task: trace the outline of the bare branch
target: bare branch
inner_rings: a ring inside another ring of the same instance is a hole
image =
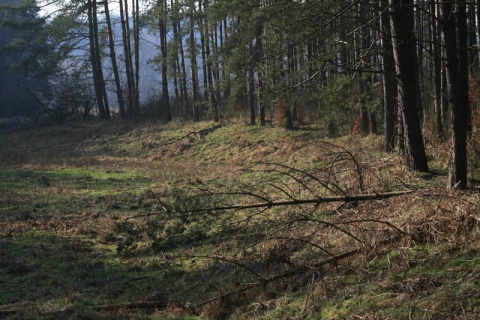
[[[392,197],[403,196],[414,192],[410,190],[406,190],[402,191],[399,191],[383,193],[351,195],[324,197],[312,199],[296,199],[287,201],[283,201],[245,205],[230,205],[207,208],[203,208],[193,209],[189,211],[172,212],[175,213],[199,213],[215,211],[238,210],[242,210],[262,208],[269,207],[267,208],[287,206],[306,205],[310,204],[317,205],[324,203],[341,202],[346,202],[363,201],[387,199]]]

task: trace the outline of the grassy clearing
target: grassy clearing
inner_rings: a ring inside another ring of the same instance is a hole
[[[381,152],[381,137],[351,136],[326,140],[314,127],[288,132],[279,128],[246,126],[242,124],[176,123],[166,125],[154,123],[95,123],[69,127],[53,127],[0,136],[0,317],[13,319],[36,318],[52,319],[73,318],[98,319],[126,318],[151,319],[177,318],[190,319],[270,319],[409,318],[418,319],[451,318],[477,319],[480,313],[478,204],[480,200],[474,184],[469,191],[461,193],[445,190],[446,170],[443,145],[428,147],[433,172],[421,175],[405,170],[399,157]],[[366,201],[351,201],[283,206],[271,205],[283,201],[360,194],[386,193],[401,190],[414,191],[402,196]],[[231,205],[253,206],[249,209],[227,209]]]

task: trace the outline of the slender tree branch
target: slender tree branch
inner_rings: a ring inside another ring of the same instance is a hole
[[[407,195],[414,191],[409,190],[399,191],[383,193],[352,195],[325,197],[313,199],[299,199],[266,203],[261,203],[246,205],[229,205],[207,208],[200,208],[187,211],[173,212],[176,213],[184,213],[188,212],[193,213],[198,213],[214,211],[237,210],[243,210],[261,208],[270,207],[268,208],[276,207],[289,206],[313,204],[317,205],[322,203],[341,202],[347,202],[362,201],[386,199],[388,198]]]

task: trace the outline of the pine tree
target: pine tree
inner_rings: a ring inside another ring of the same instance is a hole
[[[419,115],[418,86],[418,77],[416,53],[416,44],[414,32],[414,21],[413,0],[390,0],[390,12],[394,54],[395,59],[398,90],[397,100],[403,117],[404,141],[406,164],[408,168],[420,171],[428,171],[428,167]]]

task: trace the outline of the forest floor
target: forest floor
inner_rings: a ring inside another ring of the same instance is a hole
[[[330,139],[313,126],[291,131],[273,127],[254,127],[236,123],[218,125],[211,123],[112,123],[79,124],[0,134],[0,319],[480,319],[480,198],[475,150],[471,150],[469,190],[457,191],[447,189],[449,146],[427,139],[430,173],[419,173],[407,171],[400,156],[382,152],[382,137],[353,135]]]

